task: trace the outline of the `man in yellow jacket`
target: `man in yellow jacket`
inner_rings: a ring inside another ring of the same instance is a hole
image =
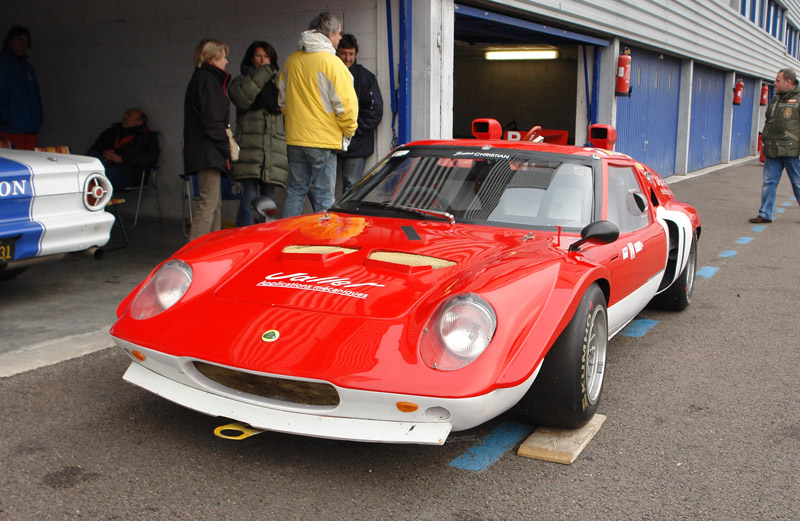
[[[290,173],[282,217],[300,215],[307,195],[310,199],[315,213],[329,208],[333,204],[336,173],[336,151],[345,150],[357,127],[358,103],[351,73],[335,53],[342,33],[342,21],[331,12],[323,12],[309,23],[309,30],[302,33],[298,42],[299,49],[288,57],[279,79],[279,105],[285,114],[286,141]]]

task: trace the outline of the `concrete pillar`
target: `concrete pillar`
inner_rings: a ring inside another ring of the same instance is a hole
[[[729,163],[731,156],[733,125],[733,96],[736,79],[736,72],[732,71],[725,74],[724,91],[724,101],[722,134],[721,153],[720,163]]]
[[[688,172],[688,160],[692,94],[693,70],[694,61],[690,59],[683,59],[681,66],[680,91],[679,97],[678,122],[676,145],[675,172],[676,175],[686,175]]]
[[[454,0],[432,0],[428,2],[414,2],[412,10],[412,41],[411,86],[412,108],[411,139],[448,139],[452,137],[453,121],[453,67],[454,45]]]
[[[619,38],[615,38],[609,46],[601,48],[599,55],[601,60],[600,67],[600,80],[598,84],[598,123],[609,124],[616,127],[616,105],[615,86],[617,67],[617,62],[620,51],[620,43]]]

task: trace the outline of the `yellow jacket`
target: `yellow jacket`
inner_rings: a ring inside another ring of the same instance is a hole
[[[353,83],[353,77],[342,61],[337,57],[329,38],[315,31],[304,31],[298,42],[300,48],[288,57],[279,78],[279,104],[285,115],[286,145],[340,150],[346,146],[357,128],[358,102]]]

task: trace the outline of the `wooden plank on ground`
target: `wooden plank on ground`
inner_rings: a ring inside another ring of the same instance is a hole
[[[597,414],[584,427],[577,429],[560,429],[540,427],[523,442],[518,451],[518,455],[525,457],[564,464],[572,464],[585,447],[598,431],[606,419],[604,415]]]

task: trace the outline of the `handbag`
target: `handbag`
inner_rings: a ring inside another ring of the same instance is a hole
[[[240,148],[234,137],[230,127],[226,127],[226,133],[228,138],[230,151],[230,159],[234,162],[238,160],[239,156]]]

